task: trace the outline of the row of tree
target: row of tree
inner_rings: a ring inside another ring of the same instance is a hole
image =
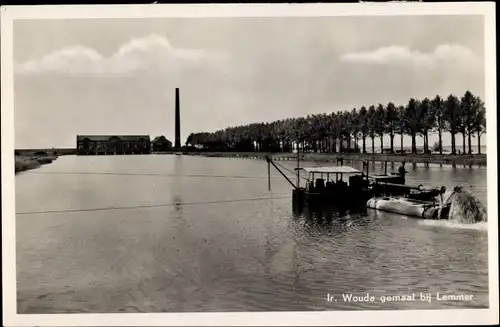
[[[240,126],[231,127],[211,133],[193,133],[188,136],[186,144],[214,151],[226,151],[247,152],[252,151],[275,152],[289,152],[298,147],[303,151],[326,152],[366,152],[367,139],[371,139],[372,151],[375,152],[375,140],[379,138],[381,152],[383,152],[383,137],[389,135],[391,153],[395,153],[394,140],[398,134],[401,139],[401,152],[403,152],[403,135],[411,136],[411,153],[417,153],[416,138],[421,137],[424,143],[424,152],[429,153],[429,135],[436,132],[438,136],[437,152],[443,153],[442,137],[444,133],[451,133],[451,153],[457,154],[456,135],[462,135],[462,153],[472,153],[472,138],[477,137],[478,152],[481,151],[481,135],[486,132],[485,103],[478,97],[467,91],[461,98],[450,94],[445,100],[438,95],[432,99],[417,100],[413,98],[405,105],[398,106],[391,102],[386,105],[381,104],[328,114],[313,114],[305,117],[289,118],[268,123],[256,123]],[[359,149],[358,141],[361,141],[362,149]]]

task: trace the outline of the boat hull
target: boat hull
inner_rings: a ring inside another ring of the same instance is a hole
[[[370,190],[357,190],[355,193],[350,187],[340,192],[329,192],[317,193],[309,192],[303,188],[294,189],[292,193],[292,198],[294,210],[301,211],[306,208],[312,210],[328,208],[349,209],[353,209],[366,208],[366,201],[372,197]]]
[[[437,220],[442,219],[448,219],[448,207],[443,208],[440,213],[440,207],[438,204],[428,203],[401,198],[381,197],[368,199],[367,207],[373,209],[400,214],[403,215],[416,218]]]

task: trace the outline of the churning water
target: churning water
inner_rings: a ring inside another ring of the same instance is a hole
[[[472,224],[480,222],[487,222],[487,214],[486,209],[479,199],[472,193],[472,190],[468,190],[460,187],[455,187],[451,190],[449,190],[443,195],[444,203],[450,203],[449,219],[450,221],[464,224]]]
[[[434,309],[459,307],[488,308],[488,271],[487,222],[469,224],[470,216],[486,204],[486,168],[417,167],[410,172],[406,183],[428,186],[464,186],[465,191],[450,198],[454,219],[450,221],[423,221],[371,210],[362,213],[334,214],[320,217],[292,214],[291,185],[277,172],[272,170],[272,193],[268,192],[266,162],[255,160],[155,155],[139,156],[61,157],[52,164],[16,176],[17,281],[19,313],[70,313],[241,311],[258,311]],[[443,295],[469,295],[469,300],[444,300]],[[431,302],[420,300],[420,293],[432,295]],[[294,162],[280,162],[292,169]]]

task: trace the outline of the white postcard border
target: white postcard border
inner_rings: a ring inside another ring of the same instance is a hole
[[[495,2],[463,2],[458,3],[370,3],[348,4],[304,4],[176,5],[40,6],[6,6],[1,8],[1,81],[2,85],[1,102],[2,195],[3,271],[3,302],[4,325],[9,326],[145,326],[190,325],[197,326],[218,325],[223,326],[240,325],[245,326],[332,325],[431,325],[466,324],[477,325],[498,323],[498,235],[496,119],[496,110],[487,110],[487,134],[488,154],[487,158],[488,194],[488,230],[490,295],[490,309],[443,310],[292,312],[232,313],[158,313],[140,314],[130,313],[108,314],[16,314],[15,203],[14,151],[13,20],[18,19],[46,19],[200,17],[276,17],[394,15],[483,15],[485,19],[485,70],[486,74],[485,103],[487,108],[496,108],[496,55],[495,32]]]

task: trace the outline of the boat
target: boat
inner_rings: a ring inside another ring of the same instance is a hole
[[[333,206],[341,208],[353,208],[365,205],[367,200],[372,197],[372,192],[369,186],[369,182],[365,177],[362,171],[349,166],[333,166],[329,167],[305,167],[297,169],[303,171],[307,174],[306,187],[299,187],[294,189],[292,195],[295,208],[299,210],[304,208],[315,209],[319,207],[329,206]]]
[[[396,197],[392,196],[390,197],[376,197],[372,198],[367,201],[367,207],[369,208],[387,212],[395,213],[415,218],[439,220],[449,218],[450,204],[444,204],[435,202],[416,200],[406,197]]]
[[[371,176],[372,183],[370,184],[372,191],[373,197],[368,200],[366,204],[368,208],[395,213],[415,218],[426,219],[449,219],[450,203],[445,203],[442,197],[446,190],[444,186],[440,188],[425,188],[421,185],[416,186],[406,185],[403,178],[399,175],[395,174],[387,175]],[[386,178],[394,176],[392,180]]]
[[[268,164],[274,166],[288,181],[294,188],[292,192],[293,208],[295,212],[314,211],[325,208],[337,208],[341,210],[355,210],[362,207],[391,212],[413,217],[425,219],[448,219],[450,208],[450,204],[443,201],[442,197],[446,190],[446,187],[436,188],[425,188],[421,185],[416,186],[406,185],[405,180],[400,174],[389,173],[369,176],[369,167],[368,162],[364,162],[363,167],[366,168],[366,173],[351,166],[344,166],[342,160],[338,161],[342,164],[335,166],[299,167],[295,169],[297,174],[297,183],[295,184],[288,178],[270,158],[266,157]],[[306,187],[300,187],[300,172],[306,172]]]

